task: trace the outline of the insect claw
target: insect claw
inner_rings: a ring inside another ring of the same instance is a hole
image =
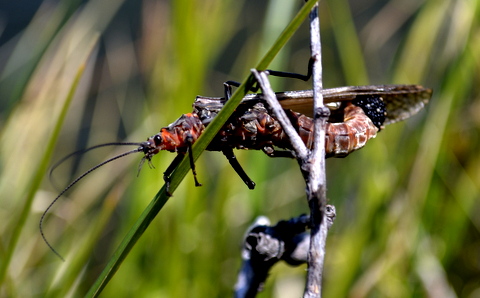
[[[196,172],[195,168],[192,168],[192,171],[195,183],[195,186],[198,187],[202,186],[202,184],[198,181]]]
[[[191,139],[190,142],[188,149],[188,153],[190,165],[194,179],[196,188],[203,185],[198,181],[197,176],[192,150],[192,145],[193,141]],[[190,136],[189,138],[193,139],[194,138]]]

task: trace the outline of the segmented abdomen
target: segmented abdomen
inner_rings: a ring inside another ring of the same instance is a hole
[[[327,156],[330,154],[337,157],[345,156],[354,151],[364,147],[367,141],[375,137],[378,130],[370,118],[366,116],[362,108],[355,106],[352,104],[345,109],[345,117],[344,122],[338,123],[327,123],[326,133],[326,152]]]

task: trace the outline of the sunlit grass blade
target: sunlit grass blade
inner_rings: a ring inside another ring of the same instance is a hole
[[[86,48],[83,62],[79,67],[65,100],[50,136],[46,143],[45,150],[40,162],[34,172],[32,180],[28,188],[26,196],[17,221],[13,226],[12,236],[6,250],[5,255],[0,270],[0,284],[2,283],[14,252],[28,216],[31,210],[34,197],[38,190],[47,170],[57,141],[71,103],[75,95],[76,91],[85,69],[86,64],[98,40],[98,34],[90,41],[90,46]]]
[[[165,185],[157,194],[141,215],[119,246],[99,277],[90,289],[87,295],[89,297],[98,296],[102,290],[113,276],[129,252],[157,214],[163,207],[169,198],[166,193]],[[194,161],[198,158],[218,132],[233,112],[253,84],[253,76],[251,75],[243,81],[241,85],[235,92],[232,97],[225,105],[222,110],[209,125],[193,147]],[[255,68],[262,70],[266,69],[277,54],[307,17],[309,13],[316,1],[308,1],[302,8],[282,33],[263,58]],[[172,175],[169,192],[173,193],[190,169],[188,158],[184,158],[182,162],[176,169]]]

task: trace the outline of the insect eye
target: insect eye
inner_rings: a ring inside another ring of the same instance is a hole
[[[157,135],[154,136],[153,139],[155,143],[156,146],[159,146],[162,142],[162,138],[161,136],[157,134]]]

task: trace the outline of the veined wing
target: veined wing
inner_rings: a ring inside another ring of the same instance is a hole
[[[330,107],[333,113],[337,110],[342,110],[343,103],[351,101],[360,96],[378,96],[382,98],[386,106],[387,114],[386,119],[384,124],[389,124],[406,119],[419,112],[428,102],[432,94],[432,90],[418,85],[369,85],[367,86],[354,86],[340,87],[322,90],[325,104]],[[277,97],[282,105],[286,109],[290,109],[308,116],[312,116],[313,90],[304,90],[302,91],[290,91],[277,93]],[[260,94],[253,97],[260,97]]]

